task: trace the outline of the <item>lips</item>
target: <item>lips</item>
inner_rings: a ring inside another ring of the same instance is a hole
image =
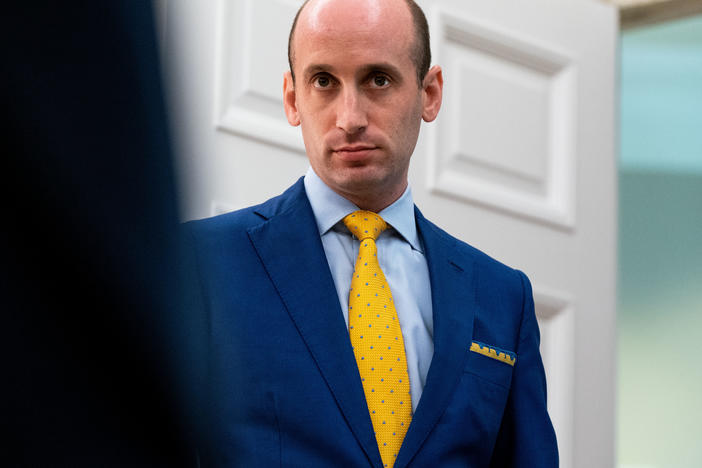
[[[346,145],[348,146],[343,146],[333,149],[333,153],[343,160],[351,162],[360,161],[370,156],[377,147],[370,145]]]

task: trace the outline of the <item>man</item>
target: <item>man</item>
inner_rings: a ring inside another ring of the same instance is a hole
[[[311,170],[285,193],[258,206],[187,225],[202,294],[193,303],[206,309],[206,328],[209,444],[202,457],[205,466],[460,466],[555,467],[558,463],[555,437],[546,409],[546,389],[530,284],[524,275],[503,265],[438,229],[414,207],[406,177],[422,119],[429,122],[436,118],[442,99],[442,72],[439,66],[429,67],[428,32],[423,12],[410,0],[311,0],[302,7],[294,22],[289,45],[290,71],[284,75],[284,106],[289,123],[301,127]]]

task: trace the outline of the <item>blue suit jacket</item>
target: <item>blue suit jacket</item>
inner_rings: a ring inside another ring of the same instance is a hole
[[[208,435],[201,455],[204,466],[382,467],[355,359],[314,217],[301,179],[283,194],[256,207],[186,224],[187,248],[191,252],[198,286],[191,305],[207,321],[201,327],[193,326],[193,334],[201,333],[202,362],[195,367],[207,370],[199,376],[200,394],[206,405]],[[425,248],[431,281],[435,350],[422,396],[394,466],[479,467],[557,467],[558,459],[555,436],[546,409],[546,385],[539,350],[539,336],[529,281],[523,273],[509,268],[440,230],[416,211],[416,223]],[[514,366],[468,350],[474,340],[517,354]]]

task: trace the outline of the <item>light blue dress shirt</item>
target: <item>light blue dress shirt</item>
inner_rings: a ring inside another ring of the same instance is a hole
[[[409,186],[399,199],[379,213],[390,227],[376,240],[379,262],[391,289],[403,336],[408,367],[413,410],[417,409],[433,354],[433,325],[430,280],[424,251],[417,232],[411,191]],[[332,190],[309,168],[304,179],[305,190],[312,207],[328,263],[332,274],[345,322],[348,328],[348,306],[350,285],[360,242],[352,236],[342,221],[345,216],[359,209],[356,205]]]

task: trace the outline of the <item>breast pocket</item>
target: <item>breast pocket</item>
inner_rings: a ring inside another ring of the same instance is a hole
[[[510,387],[513,369],[516,362],[516,356],[512,354],[506,359],[500,359],[483,354],[469,349],[464,369],[464,373],[469,373],[481,380],[497,385],[508,390]],[[512,358],[510,365],[510,357]]]
[[[513,369],[512,365],[467,349],[462,374],[453,397],[442,416],[436,429],[436,436],[447,447],[452,447],[455,453],[490,453],[497,437],[510,392]]]

